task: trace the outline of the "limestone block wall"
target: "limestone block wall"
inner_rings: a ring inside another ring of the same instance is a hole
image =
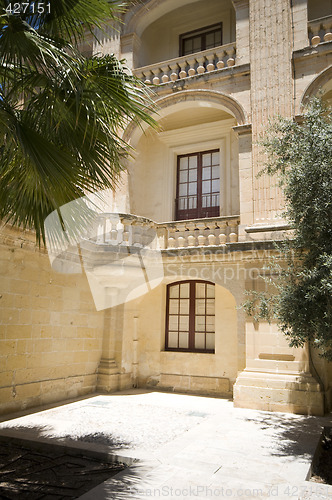
[[[33,242],[33,235],[30,239],[15,231],[2,229],[0,235],[0,404],[0,412],[4,413],[80,395],[94,391],[96,384],[96,371],[100,360],[104,322],[104,311],[96,312],[86,278],[84,274],[68,275],[52,272],[47,253],[36,248]]]

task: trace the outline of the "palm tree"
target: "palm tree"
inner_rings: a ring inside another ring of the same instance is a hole
[[[121,138],[121,132],[131,120],[155,125],[150,115],[153,107],[150,91],[138,80],[112,55],[84,58],[76,48],[88,30],[92,32],[95,26],[101,28],[104,19],[115,20],[123,8],[119,3],[105,0],[48,0],[44,4],[44,12],[35,12],[38,1],[31,1],[17,13],[8,10],[15,5],[7,0],[0,1],[0,219],[23,228],[35,228],[37,243],[45,242],[44,219],[54,210],[58,211],[62,205],[96,190],[115,187],[120,173],[123,169],[123,158],[128,155],[128,148]]]

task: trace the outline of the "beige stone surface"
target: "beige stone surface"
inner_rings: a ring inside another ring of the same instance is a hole
[[[257,277],[273,254],[270,243],[289,234],[281,219],[283,201],[274,179],[256,176],[265,160],[257,144],[260,135],[276,115],[293,116],[301,113],[306,99],[322,90],[325,100],[332,101],[332,41],[323,41],[315,47],[309,45],[308,31],[317,17],[332,16],[330,0],[309,0],[183,0],[160,0],[136,2],[123,16],[123,24],[100,32],[102,43],[88,39],[81,50],[127,58],[127,66],[141,77],[140,67],[149,65],[145,77],[176,72],[176,79],[153,87],[158,111],[154,116],[161,128],[157,131],[129,125],[123,137],[136,149],[116,192],[110,194],[108,210],[147,217],[156,223],[174,221],[175,211],[177,155],[219,148],[221,188],[220,216],[235,218],[235,227],[227,221],[227,243],[208,246],[208,237],[203,247],[197,246],[197,234],[202,235],[204,221],[196,221],[195,229],[175,227],[175,247],[183,237],[184,248],[163,252],[164,280],[145,295],[115,307],[97,312],[85,274],[60,274],[51,269],[47,252],[34,247],[33,234],[0,228],[0,411],[4,413],[95,391],[111,392],[130,387],[154,386],[171,390],[234,396],[236,406],[316,414],[323,413],[323,398],[328,408],[332,406],[332,365],[313,354],[314,369],[309,365],[307,349],[290,349],[275,325],[257,324],[247,318],[240,307],[246,290],[259,289]],[[166,284],[182,279],[206,279],[216,283],[216,337],[214,354],[165,351]],[[179,35],[222,21],[223,46],[215,52],[225,63],[216,69],[217,59],[212,63],[213,50],[179,59]],[[158,225],[159,244],[166,249],[170,226]],[[179,72],[202,63],[199,75],[180,77]],[[196,248],[188,249],[188,233],[196,238]],[[106,243],[97,249],[107,259]],[[215,220],[208,224],[213,241]]]

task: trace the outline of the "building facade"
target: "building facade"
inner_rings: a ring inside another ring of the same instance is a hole
[[[181,0],[141,0],[124,15],[123,24],[102,34],[102,44],[87,39],[83,52],[90,54],[114,53],[119,59],[125,59],[129,70],[153,88],[157,109],[155,117],[160,126],[158,131],[129,124],[123,138],[136,150],[118,189],[110,198],[97,235],[84,245],[90,257],[88,272],[96,272],[108,294],[112,289],[115,277],[109,272],[111,240],[127,233],[133,235],[132,245],[142,246],[146,228],[155,232],[164,271],[154,286],[118,304],[96,311],[85,274],[61,274],[52,269],[46,255],[35,248],[27,235],[3,229],[1,243],[2,271],[5,276],[2,309],[4,340],[1,390],[4,412],[94,391],[112,391],[133,387],[140,387],[208,394],[233,398],[235,406],[321,415],[332,405],[332,366],[314,353],[311,361],[307,349],[291,349],[276,326],[247,318],[241,306],[245,291],[262,287],[259,276],[275,251],[272,243],[290,233],[282,216],[283,200],[274,178],[257,175],[264,165],[264,156],[257,144],[270,119],[278,115],[293,117],[300,115],[307,99],[319,93],[328,101],[332,96],[332,0]],[[121,214],[115,225],[111,213]]]

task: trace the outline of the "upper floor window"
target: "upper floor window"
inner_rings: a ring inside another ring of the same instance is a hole
[[[222,22],[217,24],[211,25],[203,28],[185,33],[180,36],[180,56],[184,56],[190,54],[202,51],[211,48],[222,45]]]
[[[201,281],[196,281],[192,280],[169,284],[167,287],[166,331],[166,339],[165,346],[166,350],[172,350],[196,352],[207,352],[214,353],[215,345],[215,287],[213,283]]]
[[[210,151],[200,152],[178,156],[177,173],[176,217],[176,220],[180,220],[210,217],[215,217],[220,215],[220,157],[219,150],[214,150]]]

